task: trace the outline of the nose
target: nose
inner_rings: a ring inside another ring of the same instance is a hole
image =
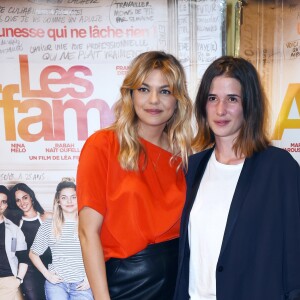
[[[157,92],[158,91],[151,91],[151,93],[149,95],[149,102],[152,104],[157,104],[159,101],[159,96]]]
[[[67,198],[67,203],[71,203],[72,202],[72,198],[70,197]]]
[[[221,100],[219,101],[218,101],[216,109],[216,112],[218,116],[222,116],[226,114],[226,108],[227,110],[226,103],[226,102]]]

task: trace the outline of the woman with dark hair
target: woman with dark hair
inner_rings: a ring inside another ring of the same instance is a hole
[[[47,218],[51,218],[52,214],[44,211],[44,210],[37,199],[33,190],[29,186],[24,183],[18,183],[12,187],[10,191],[9,206],[10,210],[21,213],[21,218],[18,223],[19,226],[24,234],[28,248],[27,249],[28,253],[38,230],[40,226]],[[44,284],[45,280],[43,276],[36,268],[28,257],[28,270],[21,285],[21,289],[25,300],[41,300],[45,299]],[[47,264],[51,262],[51,253],[49,248],[43,257],[44,264]]]
[[[77,206],[76,185],[72,178],[63,178],[61,182],[57,185],[53,206],[53,218],[45,221],[39,229],[30,250],[29,256],[33,263],[43,275],[46,279],[45,286],[46,300],[63,300],[68,299],[93,300],[92,292],[85,272],[78,233],[78,215]],[[45,251],[50,246],[52,253],[52,263],[47,266],[44,264],[40,257]]]
[[[300,168],[296,160],[286,151],[272,146],[267,136],[267,101],[262,89],[258,74],[253,65],[243,58],[224,56],[214,61],[204,73],[195,102],[195,113],[198,129],[194,143],[194,148],[201,152],[190,156],[187,177],[187,192],[186,201],[182,216],[179,249],[179,268],[174,300],[284,300],[300,300]]]
[[[9,190],[4,186],[0,184],[0,300],[22,300],[23,298],[21,293],[19,287],[26,273],[28,265],[28,257],[26,257],[26,251],[27,247],[24,235],[20,228],[14,224],[11,220],[7,219],[4,215],[8,206]]]

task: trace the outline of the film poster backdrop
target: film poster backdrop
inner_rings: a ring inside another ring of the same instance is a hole
[[[18,182],[26,182],[35,192],[39,201],[46,210],[51,210],[56,186],[62,177],[75,177],[79,154],[87,137],[97,130],[111,124],[114,118],[113,105],[118,99],[120,86],[131,60],[142,52],[150,50],[164,50],[178,56],[185,68],[191,93],[195,90],[203,72],[208,64],[223,53],[222,38],[222,22],[224,22],[224,1],[206,0],[194,4],[191,10],[190,1],[174,1],[162,0],[140,1],[76,0],[0,0],[0,59],[1,63],[0,82],[0,182],[9,187]]]
[[[199,1],[183,0],[174,1],[166,0],[133,1],[83,0],[0,0],[0,60],[1,64],[0,83],[0,183],[10,187],[19,182],[24,182],[34,190],[38,200],[46,211],[52,211],[53,200],[56,186],[62,177],[76,177],[76,169],[81,149],[87,137],[97,130],[111,124],[114,120],[113,105],[118,99],[120,86],[131,60],[142,52],[150,50],[164,50],[177,56],[185,67],[190,94],[193,99],[203,72],[213,60],[225,53],[224,40],[226,0],[203,0]],[[264,83],[272,97],[274,140],[280,147],[293,149],[292,154],[300,162],[300,117],[300,94],[298,70],[300,62],[300,8],[297,4],[292,11],[283,12],[284,25],[281,29],[283,43],[280,49],[275,47],[277,41],[269,41],[262,54],[264,59],[257,53],[256,46],[258,29],[255,22],[250,22],[255,16],[255,6],[249,6],[242,29],[242,34],[249,39],[241,41],[241,55],[251,60],[259,66],[258,62],[263,61],[263,67],[267,66],[264,76]],[[271,87],[280,80],[280,92]],[[272,78],[275,66],[280,78]]]
[[[271,111],[271,125],[270,132],[273,144],[290,152],[296,160],[300,163],[300,77],[299,73],[300,65],[300,5],[298,0],[285,0],[273,1],[253,0],[243,7],[243,17],[241,29],[240,55],[249,60],[256,66],[262,78],[264,88],[270,103]]]
[[[198,2],[183,0],[174,1],[166,0],[133,1],[83,0],[0,0],[0,163],[0,183],[10,188],[15,184],[21,182],[26,184],[34,191],[39,202],[46,211],[52,211],[55,188],[63,177],[76,177],[76,170],[81,149],[87,137],[97,130],[111,124],[114,120],[113,107],[118,98],[121,83],[132,59],[141,53],[150,50],[164,50],[177,56],[185,67],[190,92],[195,91],[202,74],[210,62],[223,54],[225,11],[225,1],[205,0]]]

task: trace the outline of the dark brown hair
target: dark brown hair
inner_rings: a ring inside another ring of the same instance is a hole
[[[267,135],[268,115],[267,111],[268,103],[261,84],[258,73],[253,65],[245,59],[239,57],[223,56],[216,60],[208,67],[203,76],[201,82],[196,98],[194,106],[194,110],[198,129],[195,137],[193,141],[193,147],[195,151],[200,151],[213,146],[215,142],[215,138],[207,123],[206,106],[211,85],[214,78],[218,76],[224,76],[238,80],[241,85],[242,95],[242,101],[244,121],[242,127],[238,136],[234,143],[233,148],[236,154],[249,157],[255,152],[264,150],[270,143]]]
[[[20,190],[21,191],[28,194],[32,200],[32,204],[35,211],[39,212],[41,215],[45,212],[43,208],[37,199],[35,193],[27,184],[23,183],[17,183],[12,187],[10,191],[9,204],[9,208],[11,209],[15,209],[21,211],[23,211],[16,205],[15,193]]]

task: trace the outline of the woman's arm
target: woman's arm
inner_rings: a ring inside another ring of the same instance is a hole
[[[16,255],[18,259],[19,264],[18,265],[17,276],[15,277],[21,278],[19,279],[23,280],[26,274],[28,267],[29,260],[28,255],[28,254],[27,250],[22,250],[20,251],[16,251]]]
[[[43,275],[48,281],[54,284],[61,282],[62,282],[61,278],[56,274],[55,273],[51,273],[45,266],[39,256],[36,254],[31,250],[30,250],[29,254],[29,258],[30,258],[32,262],[35,266]]]
[[[106,275],[105,263],[102,246],[99,235],[103,220],[103,216],[93,209],[88,207],[84,207],[79,214],[79,235],[81,246],[84,264],[87,275],[95,300],[105,300],[110,299],[107,282]]]
[[[19,263],[17,275],[16,277],[17,277],[23,280],[26,274],[28,268],[28,264],[24,263]]]

